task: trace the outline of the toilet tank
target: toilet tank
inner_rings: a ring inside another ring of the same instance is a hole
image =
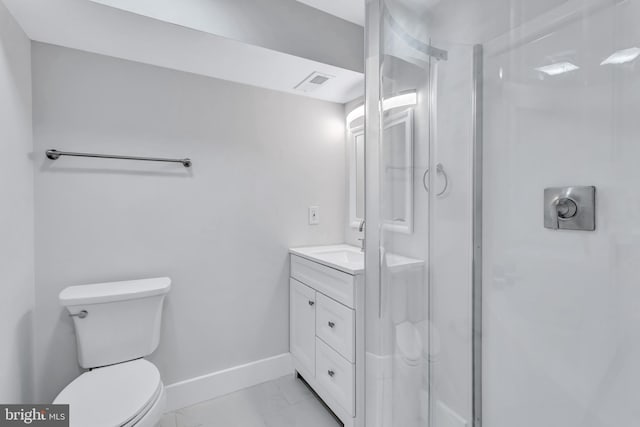
[[[59,295],[59,300],[72,316],[75,328],[79,363],[84,369],[104,366],[148,356],[157,348],[159,341],[162,309],[164,298],[170,289],[171,281],[168,277],[156,278],[66,287]]]

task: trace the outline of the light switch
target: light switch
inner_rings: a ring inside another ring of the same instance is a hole
[[[309,207],[309,224],[312,225],[318,225],[320,222],[320,217],[319,206],[313,206]]]

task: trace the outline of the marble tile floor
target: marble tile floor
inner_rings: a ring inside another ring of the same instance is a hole
[[[303,381],[290,375],[275,380],[188,407],[166,414],[160,423],[160,427],[341,427],[342,425]]]

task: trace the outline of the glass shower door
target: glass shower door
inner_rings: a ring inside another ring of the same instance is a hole
[[[447,44],[433,41],[424,22],[429,4],[411,9],[403,1],[386,0],[370,3],[368,9],[369,25],[379,25],[379,32],[369,31],[369,53],[367,65],[367,241],[367,426],[417,427],[430,425],[455,426],[458,420],[468,421],[472,415],[471,291],[471,176],[473,125],[471,106],[473,79],[468,71],[473,62],[473,46]]]

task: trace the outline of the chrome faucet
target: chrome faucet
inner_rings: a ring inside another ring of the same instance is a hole
[[[363,232],[365,228],[365,221],[363,218],[360,223],[358,229],[359,232]],[[365,238],[361,238],[357,239],[361,242],[361,252],[364,252],[365,250]]]

